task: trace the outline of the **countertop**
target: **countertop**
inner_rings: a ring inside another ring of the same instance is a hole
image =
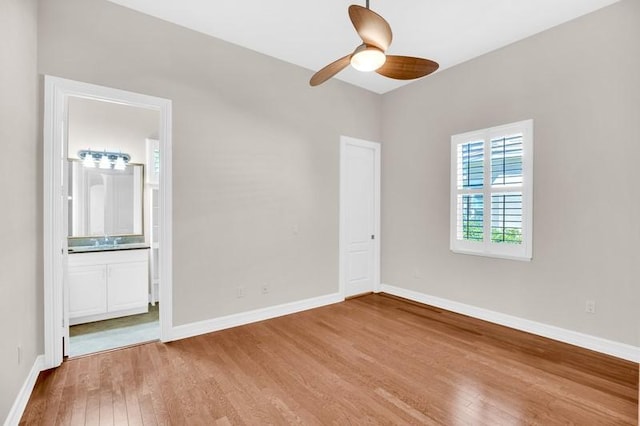
[[[68,247],[68,253],[71,254],[78,253],[97,252],[116,251],[149,249],[150,245],[147,243],[121,243],[123,244],[111,245],[102,245],[80,246]]]

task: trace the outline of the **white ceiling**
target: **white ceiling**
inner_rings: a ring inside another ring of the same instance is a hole
[[[361,42],[351,25],[347,11],[349,4],[365,4],[365,0],[268,0],[221,1],[215,0],[109,0],[115,3],[315,71],[354,50]],[[387,53],[429,58],[440,64],[440,71],[608,5],[619,0],[371,0],[370,7],[390,23],[395,38]],[[377,93],[385,93],[410,82],[389,79],[373,73],[361,73],[350,67],[334,77]]]

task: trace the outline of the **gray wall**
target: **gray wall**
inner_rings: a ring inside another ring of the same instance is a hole
[[[39,112],[37,66],[37,0],[0,0],[0,100],[0,142],[2,149],[0,160],[0,192],[3,202],[0,212],[0,241],[3,247],[0,251],[0,333],[2,340],[0,347],[0,422],[4,421],[38,354],[43,353],[42,306],[41,205],[42,194],[41,175],[42,164],[38,140]],[[17,346],[21,347],[21,361],[18,365]]]
[[[170,98],[174,103],[174,321],[177,325],[337,291],[338,139],[341,134],[386,142],[383,152],[383,282],[630,344],[640,344],[637,316],[639,263],[635,241],[640,233],[637,163],[633,160],[640,154],[639,19],[639,2],[628,0],[380,97],[334,80],[315,90],[305,86],[311,72],[99,0],[50,0],[41,2],[38,13],[36,0],[0,0],[0,135],[6,155],[0,157],[0,191],[9,202],[0,211],[2,241],[12,245],[0,254],[0,310],[3,340],[0,350],[0,420],[5,417],[37,354],[42,353],[42,191],[38,72]],[[449,135],[526,118],[535,118],[535,159],[534,260],[528,263],[450,254],[448,250]],[[585,299],[597,300],[597,313],[590,316],[584,313]],[[259,288],[264,281],[272,285],[271,294],[262,296]],[[246,298],[235,298],[238,285],[246,286]],[[17,346],[22,347],[22,362],[17,364]]]
[[[381,97],[335,80],[319,88],[308,88],[309,71],[101,0],[50,0],[39,4],[39,72],[171,99],[173,103],[173,138],[174,326],[268,306],[338,292],[338,206],[339,136],[343,134],[371,140],[381,139]],[[271,285],[271,292],[263,296],[260,291],[263,282]],[[246,297],[236,298],[238,285],[245,287]]]
[[[640,199],[638,187],[640,148],[640,1],[624,0],[619,3],[387,94],[383,98],[383,217],[382,279],[384,283],[628,344],[640,345],[639,327],[640,285],[638,238],[640,234]],[[449,251],[449,157],[450,135],[530,118],[534,119],[534,222],[533,259],[530,263],[454,254]],[[585,314],[585,301],[596,300],[596,314]]]
[[[79,150],[85,150],[122,152],[131,155],[131,162],[144,164],[146,160],[146,138],[158,138],[159,116],[158,111],[137,107],[75,97],[69,100],[68,143],[68,157],[77,159]]]

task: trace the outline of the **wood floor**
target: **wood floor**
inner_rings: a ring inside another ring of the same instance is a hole
[[[306,424],[530,425],[636,425],[638,409],[638,365],[445,311],[381,295],[370,295],[314,310],[166,344],[154,343],[67,361],[61,367],[41,373],[22,420],[21,424],[155,425]]]

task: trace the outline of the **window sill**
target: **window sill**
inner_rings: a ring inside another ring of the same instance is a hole
[[[505,254],[480,251],[465,250],[457,249],[450,249],[450,251],[456,254],[470,255],[482,257],[496,258],[501,259],[529,262],[532,260],[532,256],[522,256]]]

